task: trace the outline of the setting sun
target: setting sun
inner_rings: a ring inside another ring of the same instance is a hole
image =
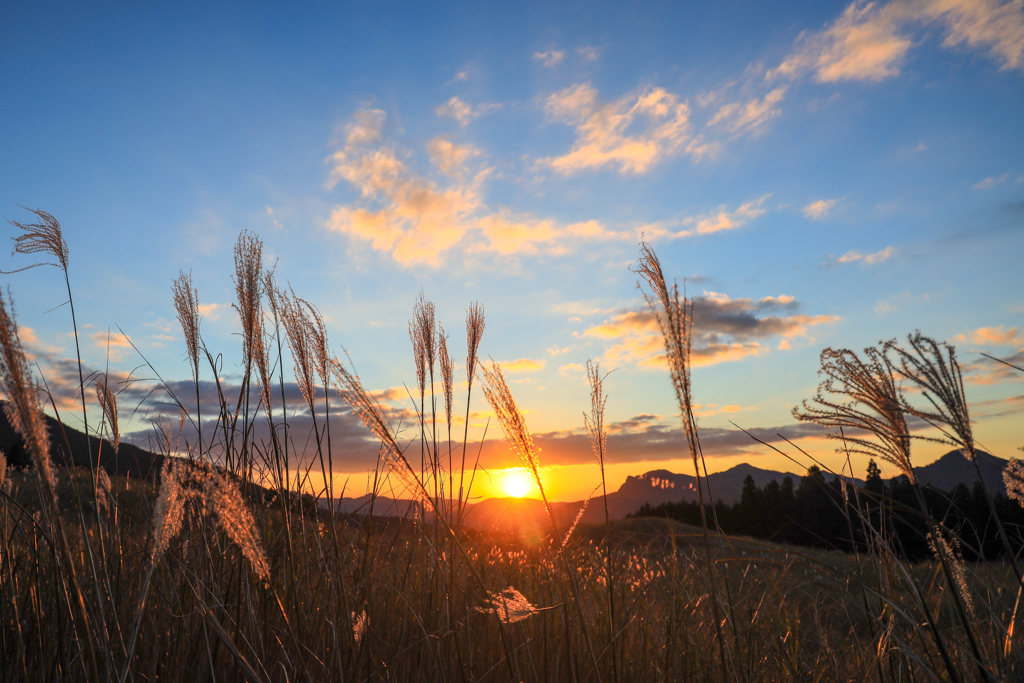
[[[524,468],[511,468],[500,472],[498,484],[501,491],[508,497],[518,498],[527,496],[535,490],[535,485],[529,473]]]

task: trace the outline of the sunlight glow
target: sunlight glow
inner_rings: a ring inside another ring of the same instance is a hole
[[[529,473],[524,468],[510,468],[501,472],[499,481],[500,487],[506,496],[517,498],[524,497],[533,492],[536,487]]]

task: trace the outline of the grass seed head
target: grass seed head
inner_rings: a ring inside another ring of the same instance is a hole
[[[478,302],[473,302],[467,310],[466,323],[467,345],[467,359],[466,370],[468,384],[472,386],[477,363],[479,346],[485,327],[484,307]]]
[[[18,272],[42,265],[59,265],[66,273],[68,268],[68,247],[62,235],[61,226],[55,217],[41,209],[26,209],[38,216],[40,223],[24,223],[9,220],[8,222],[24,232],[13,238],[15,245],[12,253],[31,254],[41,253],[52,255],[59,262],[55,264],[43,262],[31,265],[11,272]]]
[[[828,438],[841,440],[852,447],[850,451],[882,459],[894,465],[912,482],[917,481],[911,462],[911,439],[893,367],[884,351],[874,347],[864,348],[863,359],[851,350],[826,348],[821,354],[821,367],[818,373],[824,377],[814,398],[793,409],[793,415],[798,420],[817,423],[823,426],[843,429],[862,430],[875,437],[871,439],[839,431],[829,432]]]
[[[1011,458],[1003,471],[1003,478],[1008,497],[1024,507],[1024,464],[1016,458]]]
[[[120,442],[119,428],[116,396],[109,386],[107,380],[106,376],[100,376],[95,383],[95,387],[97,398],[111,431],[113,444],[115,453],[118,451]]]
[[[452,424],[452,418],[454,379],[453,373],[454,369],[454,359],[449,353],[447,345],[447,337],[443,328],[439,323],[437,332],[439,351],[439,357],[446,411],[447,425],[450,431]]]
[[[208,505],[215,511],[220,527],[240,549],[250,564],[257,577],[265,585],[269,585],[270,575],[269,564],[257,531],[255,520],[246,505],[238,488],[226,475],[208,471],[204,475],[204,492]]]
[[[180,532],[188,493],[184,489],[177,470],[171,457],[166,457],[161,476],[161,487],[153,512],[153,540],[151,550],[152,562],[157,562],[166,551],[172,541]]]
[[[6,299],[0,293],[0,387],[8,399],[4,406],[5,412],[13,428],[23,439],[38,474],[51,495],[56,496],[56,481],[49,451],[49,438],[39,401],[39,389],[30,374],[24,350],[21,344],[14,316],[14,308],[9,293]]]
[[[915,404],[903,397],[903,408],[909,413],[927,422],[941,431],[942,438],[934,440],[960,447],[965,457],[971,461],[975,457],[975,446],[971,422],[960,367],[956,359],[955,348],[946,342],[940,343],[918,331],[908,336],[908,347],[902,347],[893,340],[885,344],[886,351],[894,356],[900,373],[921,392],[928,405]]]
[[[199,331],[200,322],[198,292],[193,286],[191,275],[180,271],[178,277],[172,285],[173,298],[178,320],[181,324],[186,344],[187,353],[195,375],[194,379],[198,382],[198,371],[200,338]]]

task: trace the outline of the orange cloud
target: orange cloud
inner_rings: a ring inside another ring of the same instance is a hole
[[[860,262],[865,265],[873,265],[884,262],[890,258],[894,251],[891,246],[887,246],[886,248],[878,252],[866,255],[856,250],[851,250],[835,260],[835,263],[842,264]]]
[[[1003,326],[989,326],[979,328],[968,335],[956,335],[955,339],[962,343],[968,341],[976,345],[989,346],[1011,346],[1024,347],[1024,334],[1015,327],[1007,329]]]
[[[486,253],[505,255],[543,252],[547,254],[565,253],[567,242],[616,237],[595,220],[565,225],[552,220],[536,218],[501,208],[493,210],[485,206],[482,195],[484,183],[491,176],[491,169],[474,167],[470,164],[479,154],[474,148],[455,145],[444,138],[434,138],[427,146],[433,165],[446,177],[442,182],[411,172],[397,149],[384,143],[382,130],[387,117],[374,110],[359,112],[346,128],[346,145],[331,156],[332,167],[329,188],[343,179],[356,189],[362,199],[352,205],[338,206],[332,211],[328,225],[330,229],[369,244],[373,249],[388,253],[398,263],[439,267],[450,251],[457,247],[463,254]]]
[[[512,373],[533,372],[538,371],[544,368],[546,363],[542,360],[535,360],[523,358],[515,360],[502,362],[499,364],[502,370],[507,373]]]
[[[810,203],[803,208],[802,212],[805,217],[812,219],[819,219],[824,218],[835,205],[838,201],[835,199],[821,199]]]
[[[198,309],[201,316],[214,320],[218,320],[223,311],[224,311],[230,308],[230,304],[224,303],[212,303],[208,304],[199,304]]]
[[[710,151],[710,147],[689,133],[690,108],[675,95],[662,88],[651,87],[608,103],[599,103],[597,90],[588,84],[577,84],[549,96],[544,102],[544,110],[551,119],[565,122],[575,126],[577,136],[571,150],[563,156],[541,159],[540,163],[564,174],[607,166],[616,167],[622,174],[642,174],[664,159],[679,153],[687,153],[697,159]]]
[[[802,34],[795,51],[776,68],[768,71],[766,77],[770,80],[781,77],[795,78],[809,71],[819,83],[852,80],[880,81],[898,75],[902,64],[914,42],[909,32],[917,25],[929,26],[937,24],[945,28],[944,47],[961,46],[987,50],[1005,68],[1024,68],[1024,21],[1019,2],[1000,3],[996,0],[910,0],[886,3],[856,3],[849,5],[838,19],[821,31]]]
[[[759,99],[755,97],[744,103],[734,102],[722,105],[707,125],[712,126],[719,125],[734,135],[746,134],[757,135],[762,131],[767,122],[781,114],[781,110],[777,106],[783,98],[787,89],[784,85],[774,89]]]
[[[467,103],[456,96],[454,96],[445,103],[435,108],[435,114],[440,118],[446,117],[455,119],[460,125],[464,127],[477,118],[500,108],[502,105],[493,103],[474,106]]]
[[[670,222],[644,225],[642,231],[651,238],[685,238],[735,229],[768,212],[763,205],[773,194],[769,193],[756,199],[746,202],[732,211],[724,204],[705,214],[678,219]],[[676,226],[695,226],[691,228],[676,231],[670,228]]]

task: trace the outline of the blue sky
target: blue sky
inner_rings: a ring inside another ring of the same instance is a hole
[[[762,467],[798,470],[755,444],[736,441],[728,420],[772,434],[794,428],[790,408],[815,390],[819,353],[825,346],[858,348],[917,330],[958,345],[983,446],[1007,458],[1024,440],[1018,427],[1024,374],[1001,370],[979,352],[1024,362],[1024,292],[1019,269],[1024,247],[1024,16],[1019,5],[988,0],[910,0],[885,3],[644,3],[450,4],[430,12],[417,3],[349,3],[292,8],[250,4],[162,7],[25,3],[4,7],[0,35],[0,202],[7,219],[32,219],[19,205],[48,210],[64,225],[86,364],[123,379],[141,362],[117,332],[122,329],[166,380],[189,377],[169,289],[180,269],[192,272],[204,308],[203,335],[211,350],[225,354],[225,378],[240,373],[231,277],[234,241],[243,228],[259,233],[278,278],[323,310],[335,352],[349,351],[366,384],[390,398],[396,418],[409,415],[403,388],[416,379],[406,327],[419,291],[435,302],[461,368],[464,309],[479,300],[488,314],[481,352],[502,363],[541,447],[559,498],[587,494],[597,476],[579,441],[589,394],[581,367],[591,357],[608,371],[608,421],[615,425],[613,482],[654,467],[689,471],[664,443],[679,436],[670,383],[658,363],[659,343],[628,268],[644,236],[698,304],[694,386],[713,471],[745,460]],[[57,270],[39,269],[2,278],[14,295],[28,344],[52,383],[72,349]],[[355,425],[351,452],[336,455],[357,478],[367,467]],[[791,432],[829,463],[833,445],[812,434]],[[492,428],[489,466],[512,465]],[[121,397],[126,419],[138,392],[135,385]],[[484,424],[488,410],[477,399],[471,424]],[[921,445],[917,458],[923,464],[943,451]],[[6,260],[5,270],[29,263],[21,256]]]

